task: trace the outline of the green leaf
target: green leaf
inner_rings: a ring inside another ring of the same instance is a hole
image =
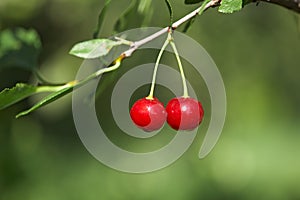
[[[111,1],[112,0],[106,0],[105,3],[104,7],[103,8],[99,14],[98,19],[98,21],[96,29],[93,34],[93,38],[96,39],[98,36],[100,31],[105,17],[106,11]]]
[[[136,19],[140,21],[140,19],[143,17],[140,14],[140,12],[137,12],[138,8],[138,1],[136,0],[132,0],[129,5],[126,9],[120,16],[118,20],[116,22],[114,26],[114,30],[117,32],[121,32],[128,28],[130,29],[131,27],[129,26],[130,20],[134,12]],[[136,25],[139,26],[140,24],[140,23]]]
[[[186,24],[184,27],[182,32],[185,33],[188,31],[194,22],[195,20],[195,18],[191,18]]]
[[[94,40],[90,40],[79,43],[74,46],[69,53],[72,55],[74,55],[81,58],[90,59],[96,58],[107,55],[113,47],[123,44],[125,44],[121,41],[115,41],[107,39],[92,39]]]
[[[241,0],[222,0],[221,3],[220,7],[219,7],[218,11],[222,13],[232,13],[236,11],[238,11],[242,9],[243,1]]]
[[[196,18],[191,18],[186,24],[183,30],[184,33],[186,33],[192,25],[194,23],[195,19]],[[204,12],[205,8],[205,6],[211,1],[209,0],[204,0],[204,2],[202,3],[200,8],[199,11],[198,15],[200,15]]]
[[[171,4],[169,0],[165,0],[165,2],[168,8],[170,17],[170,25],[172,25],[173,21],[173,10]]]
[[[142,14],[141,22],[142,20],[141,24],[141,27],[149,26],[150,23],[154,12],[152,5],[151,7],[152,3],[152,0],[141,0],[143,1],[139,1],[138,11],[141,16]]]
[[[114,31],[118,32],[119,33],[129,29],[146,26],[148,26],[151,21],[154,12],[153,9],[152,4],[152,0],[131,0],[130,4],[120,16],[120,17],[117,21],[114,26]]]
[[[67,84],[63,86],[61,86],[61,89],[57,91],[52,93],[44,98],[29,109],[22,112],[17,115],[16,114],[16,118],[18,118],[22,116],[26,115],[48,104],[62,97],[71,92],[72,92],[74,85]]]
[[[138,1],[139,5],[138,3],[138,7],[137,11],[140,13],[144,13],[148,11],[151,5],[152,1],[153,0],[145,0],[141,1]]]
[[[36,88],[38,88],[34,86],[21,83],[17,83],[15,87],[11,88],[12,89],[7,88],[0,92],[0,110],[1,110],[26,98],[36,93]]]
[[[37,67],[38,58],[40,53],[41,48],[41,44],[40,39],[36,31],[32,29],[27,30],[22,28],[18,28],[14,30],[8,29],[0,32],[0,70],[7,68],[19,68],[31,71]]]
[[[199,11],[198,15],[200,15],[204,12],[206,5],[212,0],[204,0],[204,2],[202,3],[200,8]]]
[[[17,118],[26,115],[50,103],[60,98],[73,91],[73,89],[77,89],[84,85],[90,81],[98,77],[102,74],[108,72],[114,71],[114,70],[118,69],[121,64],[121,62],[122,58],[119,58],[114,65],[109,67],[100,69],[87,77],[80,81],[73,81],[61,86],[42,86],[37,88],[37,92],[42,92],[52,90],[53,93],[50,94],[37,103],[32,107],[31,108],[20,113],[15,117]]]
[[[201,2],[202,1],[204,0],[185,0],[184,3],[187,4],[196,4]]]
[[[11,88],[7,88],[0,92],[0,110],[1,110],[22,100],[32,95],[43,92],[55,92],[65,87],[66,86],[35,86],[22,83],[17,83],[15,87]]]

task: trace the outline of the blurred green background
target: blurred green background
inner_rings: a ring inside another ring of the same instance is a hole
[[[245,7],[242,11],[229,15],[219,14],[216,9],[211,9],[198,18],[187,34],[203,45],[216,63],[223,77],[227,94],[228,106],[226,123],[221,138],[209,156],[200,161],[197,156],[202,143],[208,121],[201,127],[195,141],[188,151],[176,162],[167,168],[148,174],[129,174],[116,171],[103,165],[91,156],[82,144],[76,132],[72,117],[70,95],[41,109],[26,117],[15,119],[15,114],[31,105],[39,98],[34,97],[4,110],[0,111],[0,200],[28,199],[32,200],[75,199],[196,199],[286,199],[295,200],[300,198],[300,84],[299,73],[300,39],[299,16],[281,7],[261,2],[258,6],[252,4]],[[41,37],[43,48],[39,62],[39,68],[49,80],[61,82],[74,79],[82,60],[68,55],[69,49],[77,42],[90,39],[97,23],[98,14],[105,2],[94,0],[85,1],[79,0],[0,0],[0,30],[17,27],[35,28]],[[35,82],[32,74],[19,69],[5,69],[0,72],[0,89],[11,87],[18,82]],[[123,1],[113,1],[107,12],[107,16],[100,37],[110,37],[113,33],[113,25],[130,1]],[[153,1],[152,14],[148,26],[165,27],[169,21],[167,8],[162,1]],[[154,62],[157,52],[148,52],[142,57],[138,52],[124,62],[124,68],[117,72],[105,75],[106,80],[114,80],[125,72],[126,66],[139,65],[141,61]],[[196,7],[183,5],[183,0],[173,0],[174,18],[178,19]],[[111,138],[122,147],[133,148],[132,144],[138,145],[137,141],[131,141],[118,134],[112,134]],[[111,92],[112,86],[106,86],[103,90],[97,104],[105,106],[108,102],[107,97]],[[157,148],[163,145],[169,138],[155,139],[146,144],[147,148]],[[128,28],[140,27],[140,19],[133,15],[128,17]],[[112,118],[101,120],[109,130],[117,130]],[[202,96],[209,118],[209,97],[206,91]],[[143,93],[148,94],[145,86],[137,91],[136,98]]]

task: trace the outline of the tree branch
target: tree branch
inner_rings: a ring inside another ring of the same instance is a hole
[[[132,53],[136,50],[141,46],[149,42],[166,33],[167,33],[170,27],[166,27],[161,30],[141,40],[137,41],[132,44],[131,48],[123,53],[124,57],[130,57]],[[173,23],[171,28],[174,30],[185,22],[195,17],[199,14],[199,12],[201,9],[201,7],[198,8],[185,16],[177,21]],[[205,10],[211,7],[218,5],[221,0],[212,0],[206,4],[204,8],[204,10]]]
[[[123,58],[130,57],[134,51],[135,51],[141,46],[149,42],[166,33],[167,33],[170,27],[166,27],[161,30],[139,41],[134,42],[128,50],[122,53]],[[299,13],[300,13],[300,0],[248,0],[246,3],[263,1],[266,2],[276,4]],[[198,12],[202,9],[200,7],[195,10],[180,19],[172,24],[172,29],[174,30],[181,25],[191,19],[195,17],[200,13]],[[208,9],[208,8],[217,6],[220,4],[221,0],[212,0],[206,4],[204,8],[204,10]]]

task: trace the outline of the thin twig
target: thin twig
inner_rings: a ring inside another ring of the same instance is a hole
[[[166,33],[170,30],[170,27],[165,27],[159,31],[138,41],[132,42],[129,49],[125,51],[115,60],[106,68],[101,69],[97,71],[88,77],[81,81],[77,81],[77,85],[81,85],[93,79],[98,77],[104,73],[110,71],[112,71],[116,69],[120,66],[121,62],[124,58],[130,57],[134,51],[135,51],[141,46],[153,40]],[[174,30],[182,24],[187,21],[197,16],[201,10],[200,14],[205,10],[218,4],[222,0],[212,0],[206,4],[204,8],[200,7],[185,16],[172,24],[172,30]]]
[[[166,27],[161,30],[145,38],[138,41],[134,42],[128,50],[122,53],[125,57],[130,57],[134,51],[138,49],[141,46],[151,41],[168,32],[168,31],[170,27]],[[200,6],[199,8],[198,8],[185,16],[172,24],[172,29],[174,30],[187,21],[197,16],[198,15],[201,8]],[[205,10],[218,4],[219,4],[220,0],[212,0],[206,4],[204,8],[204,10]]]

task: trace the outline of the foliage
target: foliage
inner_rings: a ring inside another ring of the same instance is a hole
[[[106,13],[108,7],[111,2],[111,0],[106,0],[104,6],[104,7],[101,11],[98,17],[98,23],[95,30],[93,34],[93,37],[95,40],[98,36],[101,29],[102,25],[103,24]]]
[[[6,68],[17,67],[34,72],[37,77],[46,90],[41,90],[41,86],[22,84],[17,84],[13,89],[4,89],[0,94],[0,109],[3,109],[34,94],[41,92],[54,92],[40,101],[30,109],[19,114],[18,116],[22,116],[31,112],[55,100],[56,100],[72,91],[74,85],[70,86],[68,82],[57,86],[44,80],[41,76],[37,68],[38,64],[38,58],[41,48],[41,43],[37,32],[31,29],[27,30],[20,28],[13,31],[11,30],[5,30],[0,33],[0,70]],[[127,45],[131,48],[134,43],[120,38],[114,40],[103,38],[96,38],[99,34],[108,8],[111,3],[111,0],[106,0],[104,6],[99,15],[97,25],[93,35],[94,39],[81,42],[73,46],[69,53],[75,56],[86,59],[101,59],[101,57],[106,56],[115,47],[121,45]],[[137,18],[139,22],[135,21],[135,25],[137,24],[141,26],[150,21],[152,14],[152,1],[150,0],[141,1],[133,0],[124,13],[120,15],[114,26],[114,30],[118,32],[130,27],[128,19],[126,20],[129,15],[133,15]],[[232,13],[241,9],[243,4],[242,0],[222,0],[220,5],[218,11],[224,13]],[[171,26],[173,22],[173,9],[170,0],[165,0],[164,2],[167,6],[169,13]],[[206,8],[210,0],[205,0],[199,8],[199,16]],[[193,23],[195,19],[195,16],[188,20],[183,31],[186,32]],[[201,2],[201,0],[185,0],[184,4],[197,4]],[[82,81],[76,80],[71,83],[79,83],[80,85],[91,79],[88,77]],[[96,73],[91,75],[91,77],[97,77]],[[113,68],[112,66],[108,71]]]
[[[36,110],[37,109],[42,107],[50,103],[71,92],[74,86],[73,84],[66,84],[66,85],[59,87],[55,90],[58,90],[50,94],[44,98],[32,107],[31,108],[20,113],[15,117],[18,118],[22,116],[26,115]]]
[[[242,0],[222,0],[221,3],[220,7],[219,7],[218,11],[224,13],[232,13],[236,11],[238,11],[242,9],[242,4],[243,4]]]
[[[85,41],[77,44],[71,49],[69,53],[72,55],[82,58],[86,59],[90,59],[97,58],[107,55],[113,47],[123,44],[123,42],[121,41],[115,41],[107,39],[92,39],[94,40]]]
[[[186,154],[172,166],[153,173],[135,175],[117,172],[97,162],[82,145],[76,133],[70,113],[69,98],[47,106],[41,112],[16,120],[11,118],[25,105],[18,105],[0,111],[0,199],[14,200],[27,199],[35,200],[46,199],[158,199],[170,200],[193,199],[222,199],[241,200],[261,199],[268,200],[291,199],[300,199],[299,187],[300,173],[299,123],[300,115],[300,83],[299,78],[300,70],[297,58],[300,51],[299,36],[292,13],[276,6],[265,6],[262,1],[258,7],[252,5],[244,11],[226,17],[213,9],[196,19],[188,34],[204,46],[218,65],[224,79],[228,96],[228,112],[225,128],[221,139],[212,154],[202,161],[195,158],[203,137],[202,131]],[[36,14],[28,20],[12,22],[0,28],[7,28],[22,24],[36,28],[43,37],[44,57],[40,58],[40,66],[48,77],[54,80],[72,76],[80,60],[66,55],[70,45],[91,35],[98,11],[95,5],[100,8],[99,1],[65,0],[51,0],[39,10],[43,15]],[[118,134],[119,128],[114,124],[113,119],[103,108],[110,107],[109,97],[112,86],[103,87],[108,78],[116,80],[131,67],[144,61],[153,61],[156,52],[139,52],[130,59],[126,60],[118,71],[101,79],[99,89],[105,90],[98,102],[97,114],[105,114],[101,122],[109,132],[108,136],[116,144],[121,144],[122,148],[144,152],[149,149],[154,149],[166,144],[161,135],[145,140],[127,139],[126,134]],[[11,87],[15,85],[14,81],[25,82],[28,78],[28,74],[13,70],[0,71],[1,86]],[[169,25],[168,14],[162,1],[152,1],[159,5],[155,10],[159,15],[161,23],[152,20],[150,26]],[[175,19],[186,14],[188,10],[199,5],[188,5],[184,8],[183,1],[170,0],[173,6]],[[30,1],[0,0],[0,4],[18,2],[21,8],[11,11],[11,16],[20,13]],[[117,13],[104,19],[114,21],[111,17],[119,14],[120,9],[115,5],[106,11]],[[107,36],[112,29],[111,24],[107,23],[101,26]],[[55,26],[48,24],[50,17],[52,21],[57,14],[60,20],[55,22]],[[189,80],[194,82],[193,71],[189,71]],[[39,99],[39,95],[30,99],[29,104]],[[3,12],[0,12],[0,21],[2,21]],[[65,10],[76,10],[70,13]],[[173,134],[166,132],[164,136]],[[37,25],[36,21],[44,22]],[[133,24],[136,19],[131,18]]]
[[[3,109],[7,107],[24,99],[25,98],[30,96],[36,93],[38,87],[21,83],[18,83],[16,86],[10,89],[8,88],[4,89],[0,94],[0,109]]]
[[[152,0],[142,0],[144,1],[136,0],[132,0],[131,2],[125,11],[124,11],[116,22],[114,26],[114,30],[117,32],[121,32],[127,29],[140,27],[145,26],[149,23],[152,17],[153,13]],[[136,19],[134,23],[131,21],[126,19],[132,19],[132,17]]]
[[[11,68],[15,67],[20,68],[27,70],[32,71],[37,67],[37,63],[41,48],[41,42],[39,37],[36,31],[32,29],[26,30],[22,28],[18,28],[14,30],[5,30],[0,33],[0,70],[7,68]]]

